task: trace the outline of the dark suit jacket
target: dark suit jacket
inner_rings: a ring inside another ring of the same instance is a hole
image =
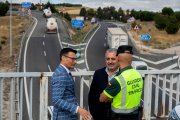
[[[77,120],[77,116],[76,112],[77,104],[78,106],[77,100],[75,96],[75,92],[74,88],[75,86],[73,78],[70,76],[63,66],[59,65],[56,69],[53,75],[52,76],[51,82],[52,88],[52,100],[54,108],[53,113],[53,120]]]
[[[92,116],[93,116],[94,120],[108,120],[107,115],[108,113],[111,109],[111,103],[105,103],[99,102],[99,99],[100,95],[107,86],[108,84],[108,75],[105,70],[107,68],[105,67],[101,69],[95,71],[93,78],[93,80],[91,84],[89,93],[88,98],[89,109]]]

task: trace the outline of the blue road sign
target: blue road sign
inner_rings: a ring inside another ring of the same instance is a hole
[[[141,36],[140,34],[140,39],[143,41],[147,41],[151,39],[151,35],[147,34],[142,34]]]
[[[73,28],[82,28],[84,25],[82,20],[71,20],[71,24]]]
[[[31,8],[31,4],[33,3],[30,2],[23,2],[21,3],[22,7],[27,8]]]

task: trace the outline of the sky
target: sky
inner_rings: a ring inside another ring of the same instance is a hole
[[[50,2],[55,4],[58,3],[64,3],[79,4],[83,4],[81,5],[88,7],[95,8],[102,7],[100,8],[114,6],[117,10],[121,7],[124,10],[128,10],[126,9],[133,10],[131,9],[139,10],[156,11],[160,11],[165,7],[170,7],[175,11],[180,11],[180,0],[12,0],[12,2],[20,3],[23,2],[29,2],[33,1],[33,3],[38,3],[42,2],[43,3],[47,3],[47,1],[51,1]],[[6,1],[4,0],[0,0],[1,1]]]

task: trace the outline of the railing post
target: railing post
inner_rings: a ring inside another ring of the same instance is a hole
[[[10,104],[10,120],[13,120],[14,116],[14,111],[13,113],[14,107],[13,102],[14,96],[14,92],[13,94],[14,90],[14,79],[12,78],[10,78],[10,95],[9,93],[10,97],[9,95],[10,101],[9,100]]]
[[[80,107],[83,107],[83,96],[84,82],[84,77],[81,77],[80,84]],[[82,120],[82,117],[80,115],[80,120]]]
[[[2,112],[3,108],[3,79],[0,79],[0,120],[2,120],[2,114],[3,110]]]
[[[144,94],[145,92],[144,97],[144,110],[143,111],[144,115],[144,119],[146,120],[150,120],[151,118],[151,99],[152,93],[151,95],[152,89],[152,76],[150,75],[145,75],[145,78],[144,83],[145,81],[144,86]]]
[[[48,116],[48,77],[42,77],[40,80],[40,120],[47,120],[48,119],[47,114]]]

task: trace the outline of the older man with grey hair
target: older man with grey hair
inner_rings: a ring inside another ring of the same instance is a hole
[[[110,120],[111,118],[111,111],[110,113],[111,108],[111,104],[110,102],[106,103],[103,103],[99,101],[99,99],[100,95],[103,91],[108,85],[109,81],[114,77],[119,70],[119,68],[118,59],[116,55],[118,50],[113,48],[111,49],[106,50],[105,55],[105,62],[106,66],[100,69],[96,70],[94,74],[92,84],[91,82],[90,90],[88,98],[89,107],[91,115],[92,115],[94,120]]]

